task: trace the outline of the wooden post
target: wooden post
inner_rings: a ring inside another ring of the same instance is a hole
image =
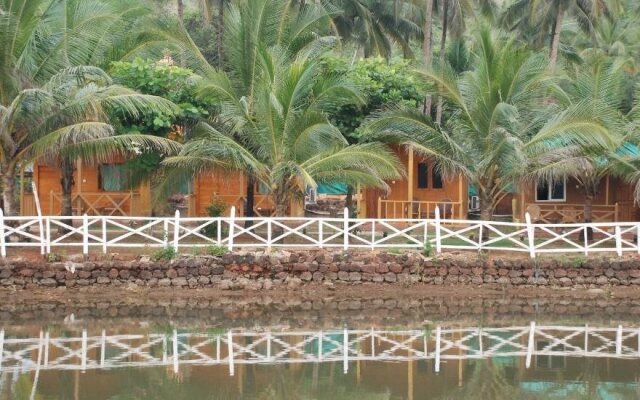
[[[234,220],[236,211],[235,206],[232,206],[232,207],[230,211],[229,226],[228,235],[228,250],[231,251],[233,250],[234,228],[235,224]]]
[[[6,246],[5,235],[5,231],[4,216],[3,211],[0,207],[0,255],[2,258],[6,258]]]
[[[349,209],[345,207],[344,209],[343,230],[343,250],[348,250],[349,240]]]
[[[381,214],[382,208],[382,200],[380,196],[379,195],[377,202],[377,217],[378,219],[382,218]]]
[[[609,192],[610,188],[610,178],[608,174],[606,177],[606,186],[605,193],[606,191],[605,201],[605,205],[609,205],[610,196]]]
[[[174,225],[174,235],[173,246],[175,251],[177,252],[178,250],[180,220],[180,211],[176,210],[175,214]]]
[[[407,185],[408,183],[407,192],[407,201],[409,202],[409,206],[411,206],[413,200],[414,190],[415,169],[414,166],[414,151],[411,147],[408,154],[408,174]]]
[[[465,208],[469,208],[465,206],[466,202],[465,201],[465,196],[463,192],[463,178],[461,174],[459,174],[458,177],[458,193],[459,199],[458,201],[460,205],[458,213],[458,218],[462,220],[462,219],[466,219],[464,213]]]
[[[530,255],[531,258],[535,258],[535,228],[532,223],[530,214],[527,212],[525,215],[526,228],[527,228],[528,243]]]
[[[435,225],[436,247],[436,251],[439,255],[440,254],[442,249],[441,238],[440,223],[441,225],[440,218],[440,213],[439,206],[435,206],[435,219],[434,223]]]
[[[619,204],[617,201],[614,206],[614,222],[618,222],[619,220]]]
[[[85,256],[88,255],[89,251],[88,240],[88,217],[86,213],[84,213],[82,218],[83,226],[83,253]]]
[[[530,328],[529,332],[528,343],[526,358],[526,368],[529,368],[531,363],[532,354],[534,349],[535,340],[534,339],[535,331],[535,327],[536,325],[534,320],[530,324]]]

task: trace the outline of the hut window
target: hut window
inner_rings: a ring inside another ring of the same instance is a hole
[[[549,180],[537,183],[536,188],[536,201],[566,201],[566,178],[561,180]]]
[[[418,171],[417,184],[419,189],[428,189],[428,181],[429,183],[428,174],[428,164],[426,163],[418,163],[417,167]]]
[[[434,167],[432,167],[432,183],[433,189],[442,189],[443,187],[443,179],[441,173],[438,168]]]
[[[430,166],[428,163],[417,163],[417,189],[442,189],[444,185],[442,176],[439,170],[433,165]]]
[[[101,190],[110,192],[123,191],[128,189],[127,184],[128,178],[127,180],[128,174],[126,170],[125,172],[120,164],[105,164],[99,166],[99,184]]]

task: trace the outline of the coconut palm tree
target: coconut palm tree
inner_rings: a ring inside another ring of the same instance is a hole
[[[62,180],[64,197],[63,206],[63,215],[71,215],[71,191],[73,168],[69,171],[74,159],[80,158],[94,162],[105,161],[114,156],[130,156],[135,150],[149,148],[168,153],[175,153],[179,148],[177,144],[162,138],[137,134],[115,136],[109,117],[115,112],[137,115],[140,109],[151,107],[168,112],[174,111],[175,106],[168,101],[154,96],[141,95],[132,90],[112,84],[110,78],[97,67],[78,67],[64,70],[53,76],[42,88],[22,90],[14,99],[8,107],[0,106],[0,175],[3,185],[4,212],[8,215],[14,215],[18,212],[15,196],[15,176],[18,165],[38,159],[47,160],[62,159],[61,165],[67,167]]]
[[[408,1],[380,0],[330,0],[327,9],[331,12],[334,25],[341,38],[348,42],[353,40],[363,52],[364,57],[379,56],[390,58],[392,54],[393,43],[402,49],[404,57],[411,58],[413,54],[410,44],[410,39],[419,38],[422,34],[422,30],[416,16],[420,15],[418,8]]]
[[[435,159],[444,175],[462,174],[479,192],[482,219],[490,221],[496,206],[523,173],[529,156],[542,153],[559,144],[553,141],[560,137],[564,144],[612,146],[613,140],[606,126],[586,101],[566,106],[545,100],[551,92],[559,96],[563,93],[547,72],[547,60],[542,54],[532,54],[528,51],[517,47],[514,39],[499,32],[492,32],[488,27],[482,27],[476,38],[474,68],[458,77],[452,69],[420,71],[425,80],[435,82],[440,94],[447,100],[453,111],[452,117],[442,125],[437,124],[428,116],[413,110],[393,109],[374,117],[368,124],[367,128],[372,138],[386,140],[410,147],[422,156]]]
[[[255,131],[256,95],[259,87],[266,76],[273,73],[272,66],[264,62],[264,52],[270,48],[279,48],[279,57],[293,59],[299,54],[317,54],[336,42],[336,37],[322,35],[331,21],[326,9],[311,2],[301,9],[288,2],[273,0],[240,0],[227,8],[224,40],[226,44],[223,68],[217,69],[207,63],[194,45],[190,50],[200,62],[193,67],[202,77],[202,96],[213,96],[220,99],[223,112],[207,123],[202,123],[200,131],[221,130],[232,136],[235,143],[250,150],[251,144],[249,140]],[[252,168],[245,171],[247,177],[245,217],[254,216],[254,190],[257,179]],[[237,163],[228,167],[238,167]]]
[[[609,12],[606,2],[599,0],[516,0],[505,9],[503,16],[503,23],[508,29],[521,31],[530,38],[532,43],[543,44],[549,36],[549,68],[553,71],[556,66],[561,45],[561,34],[563,27],[563,23],[567,17],[572,17],[577,21],[582,31],[590,37],[595,45],[598,41],[594,34],[596,23],[600,17]]]
[[[224,105],[221,110],[217,128],[203,122],[196,130],[197,136],[186,144],[178,156],[167,158],[164,163],[171,169],[186,171],[196,174],[219,168],[243,170],[268,187],[275,204],[275,216],[285,216],[292,199],[302,200],[306,187],[315,187],[318,183],[341,182],[353,185],[360,184],[367,186],[386,187],[384,180],[399,176],[400,166],[396,157],[384,145],[373,143],[350,146],[337,127],[332,126],[324,112],[324,107],[358,96],[341,78],[320,75],[320,66],[317,60],[305,54],[292,59],[283,55],[281,50],[272,48],[262,52],[262,75],[254,84],[250,110],[245,98],[234,97],[231,86],[223,86],[223,82],[206,86],[207,95],[217,96]]]
[[[624,62],[617,62],[601,55],[588,59],[571,74],[566,86],[567,97],[557,99],[569,107],[575,102],[586,103],[592,107],[594,115],[599,115],[608,130],[612,132],[623,132],[617,139],[616,146],[607,151],[598,146],[570,145],[558,146],[531,159],[530,171],[533,177],[539,179],[559,179],[570,177],[577,181],[584,197],[584,222],[592,222],[593,202],[599,191],[601,182],[606,176],[616,172],[618,158],[635,154],[635,131],[624,129],[626,118],[622,113],[622,106],[624,98],[623,79]]]

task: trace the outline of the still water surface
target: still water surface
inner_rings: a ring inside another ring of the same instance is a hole
[[[601,317],[616,304],[608,302],[588,315],[521,315],[477,309],[490,303],[485,301],[475,308],[478,317],[453,318],[473,306],[466,303],[461,310],[444,315],[436,310],[406,313],[392,324],[383,324],[381,313],[394,313],[391,308],[375,309],[367,319],[367,311],[341,313],[337,307],[317,308],[305,312],[315,317],[303,321],[298,306],[295,310],[280,306],[260,310],[262,315],[281,315],[276,325],[271,318],[253,318],[245,306],[243,319],[222,310],[213,321],[166,317],[166,305],[147,308],[143,315],[133,315],[122,309],[119,315],[80,318],[73,313],[59,319],[54,306],[47,309],[48,318],[32,313],[0,320],[0,399],[404,399],[640,399],[640,326],[631,320]],[[492,318],[480,317],[490,311]]]

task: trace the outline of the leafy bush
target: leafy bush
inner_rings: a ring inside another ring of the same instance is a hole
[[[430,241],[427,237],[424,243],[423,250],[423,252],[424,256],[429,257],[431,256],[433,252],[432,245]]]
[[[151,257],[153,261],[159,261],[163,260],[168,261],[176,257],[177,253],[175,249],[171,246],[169,246],[161,249],[155,252]]]
[[[228,248],[221,246],[210,246],[208,247],[207,247],[206,251],[208,255],[220,257],[224,255],[228,252]]]
[[[206,209],[207,215],[210,217],[218,217],[223,216],[227,208],[227,204],[218,198],[214,197],[210,205]],[[218,221],[213,223],[203,228],[202,232],[207,236],[213,238],[217,237],[218,227]],[[227,228],[223,225],[221,231],[222,237],[226,236],[227,232]]]

